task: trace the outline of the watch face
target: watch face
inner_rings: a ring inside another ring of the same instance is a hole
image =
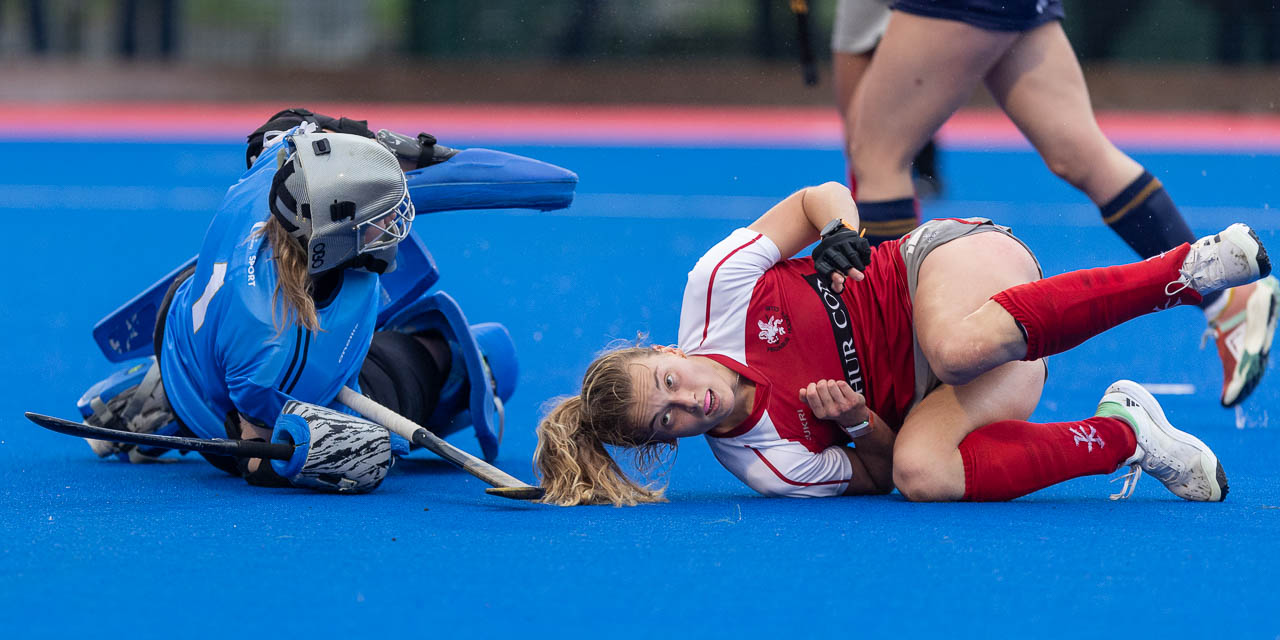
[[[843,225],[842,219],[838,218],[827,222],[819,233],[824,237],[834,232]]]

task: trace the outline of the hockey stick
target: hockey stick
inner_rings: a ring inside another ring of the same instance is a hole
[[[459,449],[422,427],[371,399],[345,386],[338,393],[338,400],[370,420],[405,438],[414,444],[424,447],[453,464],[491,485],[485,492],[492,495],[519,500],[538,500],[546,493],[541,487],[531,486],[466,452]]]
[[[809,21],[809,8],[807,0],[791,0],[790,7],[796,19],[798,45],[804,83],[809,86],[817,85],[818,80],[818,74],[813,46],[811,40]]]
[[[281,443],[220,439],[205,439],[121,431],[89,425],[31,412],[24,412],[25,417],[41,427],[68,435],[92,439],[179,450],[242,458],[257,458],[277,460],[290,460],[294,454],[294,446]]]

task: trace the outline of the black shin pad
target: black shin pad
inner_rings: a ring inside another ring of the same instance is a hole
[[[447,374],[434,359],[428,349],[415,336],[391,331],[376,332],[359,375],[361,389],[365,395],[417,424],[424,425],[436,408]]]

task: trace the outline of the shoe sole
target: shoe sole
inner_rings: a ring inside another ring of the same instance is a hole
[[[1219,237],[1227,235],[1235,236],[1238,232],[1243,231],[1247,237],[1243,238],[1232,237],[1230,241],[1243,250],[1247,256],[1252,256],[1252,261],[1257,270],[1258,274],[1254,280],[1267,277],[1271,271],[1271,264],[1266,250],[1255,231],[1247,225],[1240,223],[1235,223],[1219,234]]]
[[[1258,248],[1257,261],[1259,269],[1259,278],[1264,278],[1270,275],[1272,269],[1268,254],[1264,245],[1262,244],[1255,231],[1249,228],[1249,234],[1252,240],[1256,243]]]
[[[1255,390],[1265,372],[1278,321],[1280,316],[1280,293],[1273,284],[1260,280],[1259,285],[1251,295],[1246,305],[1246,333],[1240,359],[1234,377],[1244,382],[1232,401],[1222,403],[1224,407],[1231,408],[1240,404]],[[1250,322],[1250,319],[1266,317],[1266,322]]]
[[[1209,496],[1202,498],[1183,498],[1189,500],[1219,502],[1224,500],[1228,492],[1227,478],[1219,460],[1209,447],[1196,437],[1172,426],[1166,417],[1161,407],[1152,394],[1139,384],[1129,380],[1120,380],[1108,387],[1106,394],[1115,392],[1124,394],[1135,400],[1170,438],[1179,442],[1196,448],[1200,454],[1201,471],[1209,482]]]

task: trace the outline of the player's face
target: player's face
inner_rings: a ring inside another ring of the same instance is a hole
[[[367,246],[376,242],[385,232],[395,221],[395,213],[389,213],[363,228],[362,246]]]
[[[415,211],[410,199],[406,194],[399,204],[380,217],[368,222],[362,223],[358,228],[361,234],[360,252],[379,250],[396,244],[407,236],[415,215]]]
[[[640,428],[647,431],[651,439],[664,441],[704,434],[719,425],[734,412],[738,403],[735,375],[705,358],[669,352],[659,352],[631,364],[630,370],[638,407],[636,418]]]

